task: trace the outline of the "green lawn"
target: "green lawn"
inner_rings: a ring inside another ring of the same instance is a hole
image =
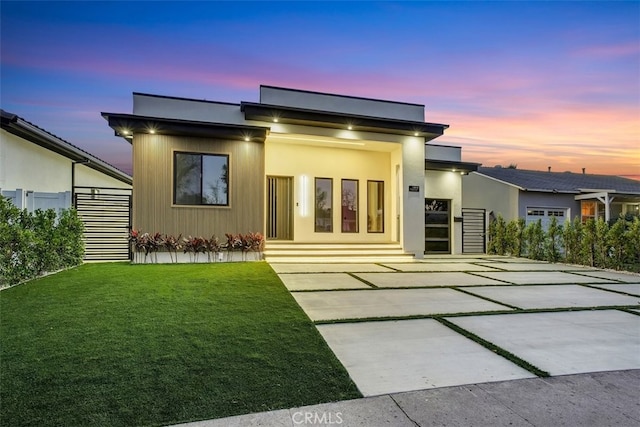
[[[89,264],[0,292],[0,425],[22,426],[101,425],[161,425],[360,397],[356,387],[313,325],[298,306],[267,263],[241,263],[168,265]]]

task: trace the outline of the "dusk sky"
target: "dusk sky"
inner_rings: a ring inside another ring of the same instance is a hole
[[[122,139],[116,138],[99,112],[132,113],[132,91],[230,102],[257,101],[260,84],[425,104],[427,121],[451,125],[434,143],[463,146],[463,160],[487,166],[517,164],[518,168],[578,172],[585,166],[588,172],[640,177],[640,2],[148,2],[21,2],[1,1],[1,81],[0,106],[130,173],[132,147]]]

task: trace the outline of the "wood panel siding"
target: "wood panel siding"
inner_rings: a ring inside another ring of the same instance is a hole
[[[141,134],[135,134],[133,141],[133,228],[148,232],[158,232],[177,235],[209,237],[214,234],[223,239],[225,233],[264,232],[264,189],[265,185],[264,164],[264,144],[240,141],[226,141],[207,138]],[[213,154],[229,154],[229,207],[207,206],[181,206],[173,205],[173,155],[174,151],[182,151]]]

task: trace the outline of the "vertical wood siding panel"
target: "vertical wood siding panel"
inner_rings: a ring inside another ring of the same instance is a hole
[[[264,204],[264,144],[239,141],[224,141],[206,138],[153,135],[142,135],[134,136],[133,148],[134,186],[134,228],[149,232],[156,232],[208,237],[214,234],[223,239],[225,233],[245,233],[251,231],[263,232]],[[173,151],[185,151],[218,154],[229,154],[230,183],[229,181],[230,207],[206,207],[172,206],[173,196]]]

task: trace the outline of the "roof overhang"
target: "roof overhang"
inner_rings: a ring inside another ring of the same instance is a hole
[[[575,200],[594,200],[596,199],[601,201],[606,200],[626,201],[630,203],[640,203],[640,193],[630,193],[618,192],[615,190],[593,190],[593,192],[579,194],[574,197]]]
[[[57,154],[64,156],[74,162],[82,163],[88,167],[118,180],[128,185],[132,185],[132,177],[124,172],[90,154],[68,142],[23,119],[16,115],[1,110],[0,119],[1,127],[8,132]]]
[[[465,175],[476,171],[481,165],[480,163],[476,163],[455,161],[431,160],[427,159],[425,162],[425,170],[443,171],[458,172]]]
[[[243,141],[264,142],[270,128],[255,126],[217,123],[165,118],[103,112],[101,115],[107,120],[109,125],[114,131],[116,136],[122,137],[131,142],[133,135],[137,133],[184,136],[191,136]]]
[[[331,112],[249,102],[241,102],[241,110],[245,115],[245,119],[273,123],[281,123],[363,131],[401,135],[424,137],[428,141],[442,135],[449,126],[442,124],[400,120]]]

